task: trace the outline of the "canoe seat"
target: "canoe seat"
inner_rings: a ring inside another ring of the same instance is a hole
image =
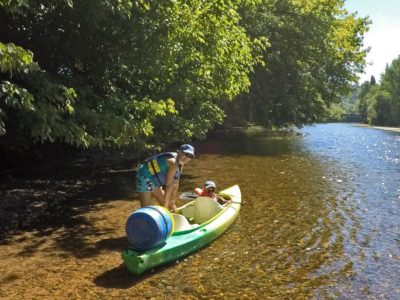
[[[195,200],[194,205],[194,222],[200,224],[212,218],[219,213],[219,212],[223,210],[223,207],[214,200],[212,198],[206,197],[199,197]]]
[[[182,215],[186,217],[190,222],[191,223],[195,222],[194,221],[194,205],[195,204],[191,203],[187,205],[186,205],[180,209]]]
[[[197,224],[191,225],[186,217],[180,214],[177,214],[173,213],[172,215],[174,220],[175,226],[175,231],[183,231],[191,229],[198,225]]]

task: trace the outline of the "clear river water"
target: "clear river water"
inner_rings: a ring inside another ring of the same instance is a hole
[[[236,184],[240,185],[244,202],[239,218],[227,232],[208,247],[179,262],[177,268],[168,268],[168,278],[185,293],[195,294],[204,299],[216,298],[337,299],[400,299],[400,133],[356,126],[351,124],[323,124],[296,130],[296,134],[274,133],[258,128],[225,132],[208,140],[197,147],[198,158],[188,165],[181,180],[181,190],[190,190],[207,179],[216,180],[219,189]]]

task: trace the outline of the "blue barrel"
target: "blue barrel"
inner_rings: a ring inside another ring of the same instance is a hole
[[[138,209],[128,217],[126,224],[126,234],[129,242],[135,249],[143,251],[163,245],[173,232],[174,228],[173,218],[166,208],[159,206],[149,206]]]

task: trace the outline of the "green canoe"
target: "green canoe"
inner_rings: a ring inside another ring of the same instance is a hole
[[[238,215],[241,207],[241,194],[239,186],[235,185],[217,194],[231,201],[222,206],[212,199],[207,197],[199,197],[193,201],[179,208],[172,214],[175,225],[175,231],[162,247],[152,249],[141,252],[128,248],[122,253],[122,257],[129,271],[135,274],[139,274],[149,269],[178,259],[196,251],[204,247],[223,234],[234,221]]]

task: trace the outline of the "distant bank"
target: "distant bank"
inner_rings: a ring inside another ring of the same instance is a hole
[[[400,132],[400,127],[394,127],[378,126],[374,126],[366,124],[357,123],[356,125],[355,123],[355,126],[364,127],[374,128],[377,129],[391,131]]]

